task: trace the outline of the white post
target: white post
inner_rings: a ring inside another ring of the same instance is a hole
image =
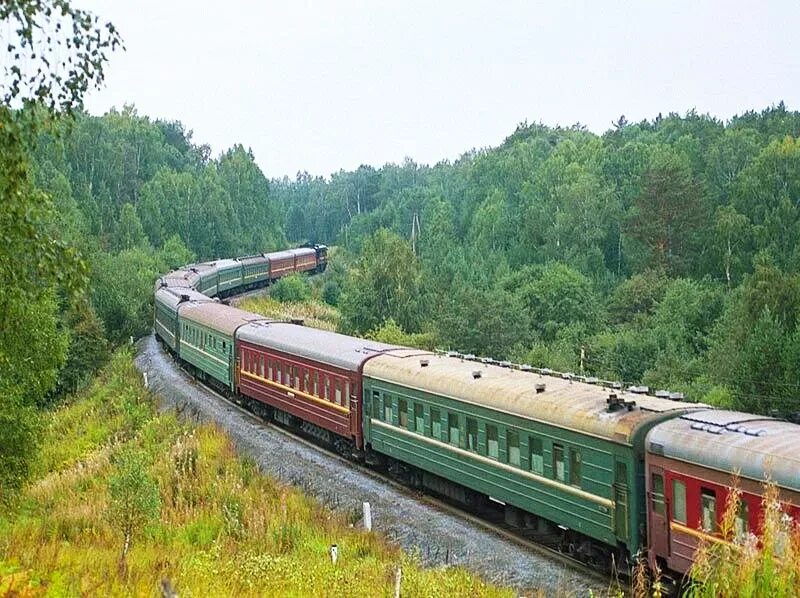
[[[337,563],[338,557],[338,547],[336,544],[332,544],[330,548],[330,554],[332,562],[334,565]]]
[[[143,372],[143,383],[146,390],[149,386],[148,380],[148,376],[147,372]]]
[[[400,598],[402,571],[400,566],[398,566],[395,572],[395,577],[394,598]]]
[[[371,507],[369,502],[363,502],[363,514],[364,528],[368,531],[372,531],[372,526]]]

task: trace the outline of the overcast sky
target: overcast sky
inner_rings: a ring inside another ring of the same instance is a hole
[[[454,158],[472,148],[498,145],[523,120],[551,125],[581,123],[600,134],[623,113],[630,121],[693,108],[725,119],[748,109],[761,109],[782,100],[792,109],[800,108],[800,1],[684,1],[564,2],[439,0],[390,2],[217,1],[189,0],[75,0],[75,4],[113,22],[123,35],[127,50],[112,57],[105,88],[91,93],[86,106],[93,115],[133,102],[141,115],[182,121],[198,143],[210,143],[215,156],[236,142],[251,148],[267,177],[294,176],[300,169],[323,176],[339,170],[401,161],[407,156],[423,164]]]

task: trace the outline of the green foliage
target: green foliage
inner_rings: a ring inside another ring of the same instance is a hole
[[[112,526],[121,532],[124,545],[121,558],[126,558],[133,537],[147,524],[158,518],[161,506],[158,484],[148,473],[148,456],[142,452],[126,447],[115,458],[113,462],[114,469],[108,480],[109,502],[108,516]]]
[[[574,323],[580,323],[590,331],[599,329],[606,317],[600,306],[600,299],[595,292],[591,281],[575,269],[560,263],[551,263],[541,269],[525,270],[511,276],[503,283],[506,288],[514,289],[524,304],[531,319],[532,329],[537,337],[547,341],[554,340],[559,330]]]
[[[74,392],[87,380],[107,362],[110,356],[110,349],[103,324],[88,301],[84,298],[69,309],[66,315],[65,326],[70,330],[69,346],[65,363],[59,373],[57,385],[58,396]]]
[[[26,406],[8,396],[1,396],[0,401],[0,507],[11,498],[11,493],[18,491],[28,479],[32,470],[34,458],[38,451],[40,442],[40,424],[37,413],[32,407]]]
[[[418,264],[409,244],[395,234],[385,229],[381,229],[365,240],[357,263],[344,291],[340,304],[343,329],[348,332],[362,334],[381,325],[387,318],[392,318],[405,330],[413,332],[419,330],[420,318],[419,308],[420,278]]]
[[[601,138],[578,126],[568,128],[523,124],[497,148],[466,153],[457,160],[426,167],[411,162],[337,173],[328,180],[301,174],[294,180],[273,181],[271,188],[283,210],[290,237],[338,243],[361,260],[342,289],[343,330],[364,334],[391,318],[405,331],[434,330],[438,345],[525,360],[606,377],[685,391],[697,400],[714,387],[729,389],[739,405],[761,410],[800,411],[795,395],[800,387],[800,348],[795,328],[793,286],[785,282],[800,272],[800,209],[797,205],[800,115],[780,104],[758,112],[749,112],[725,122],[693,111],[632,123],[622,118]],[[383,228],[408,241],[411,250],[375,245],[374,238]],[[742,352],[768,345],[772,367],[746,360]],[[758,286],[750,279],[769,254],[776,274]],[[775,325],[756,325],[766,304]],[[394,270],[390,277],[374,264],[382,260]],[[759,343],[747,344],[755,331],[764,336]],[[335,286],[325,292],[335,304]],[[759,393],[763,400],[738,400]]]
[[[366,338],[389,344],[392,344],[417,348],[431,350],[435,349],[435,341],[433,333],[406,333],[393,319],[389,318],[379,327],[366,333]]]
[[[692,598],[730,598],[744,596],[755,598],[780,598],[796,596],[800,581],[800,528],[785,514],[776,485],[766,482],[762,503],[764,517],[760,524],[759,536],[752,535],[736,536],[735,521],[740,509],[741,491],[736,487],[728,496],[720,530],[725,542],[701,543],[695,556],[695,562],[690,571],[691,580],[686,595]]]
[[[46,591],[59,594],[148,595],[166,578],[180,595],[391,595],[395,567],[402,566],[404,595],[508,596],[509,592],[489,586],[460,569],[427,569],[383,541],[379,535],[354,529],[348,516],[328,511],[295,489],[259,474],[252,460],[238,458],[232,442],[217,427],[182,424],[173,415],[156,413],[129,351],[117,352],[100,376],[67,404],[47,414],[41,462],[34,479],[22,492],[22,508],[0,510],[0,593],[11,588],[18,593]],[[142,408],[143,416],[134,430],[125,431],[126,410]],[[130,530],[132,541],[123,564],[119,558],[125,529]],[[332,565],[327,551],[333,542],[339,545],[339,564]]]
[[[124,251],[116,255],[108,254],[97,254],[92,265],[92,301],[108,332],[110,340],[117,343],[127,340],[131,336],[138,338],[148,331],[152,322],[152,305],[154,282],[158,275],[163,271],[161,263],[155,253],[150,250],[136,248]]]
[[[270,289],[270,296],[283,303],[290,302],[301,302],[307,300],[311,294],[311,290],[305,277],[299,274],[293,274],[280,278]]]
[[[122,206],[114,231],[112,245],[113,251],[120,251],[133,249],[139,247],[146,247],[146,237],[141,222],[138,217],[134,208],[129,202]]]

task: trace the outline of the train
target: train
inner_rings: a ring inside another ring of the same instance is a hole
[[[552,539],[576,558],[601,569],[625,568],[642,559],[677,581],[689,571],[699,542],[731,542],[719,532],[727,498],[737,483],[742,497],[735,534],[759,534],[763,520],[762,496],[766,477],[777,486],[786,515],[800,522],[800,426],[773,418],[719,409],[684,401],[680,394],[621,385],[596,379],[452,352],[429,351],[373,341],[271,319],[227,305],[219,299],[272,282],[292,272],[322,272],[327,264],[327,247],[312,245],[282,252],[190,265],[160,277],[155,286],[154,334],[193,374],[268,420],[302,431],[346,456],[385,469],[412,487],[424,488],[467,505],[499,504],[508,523]]]

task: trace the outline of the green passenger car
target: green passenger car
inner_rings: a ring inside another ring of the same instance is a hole
[[[538,516],[633,555],[642,546],[645,521],[643,447],[645,434],[654,424],[689,410],[691,406],[668,400],[610,390],[600,386],[489,365],[434,354],[424,355],[411,350],[374,357],[364,365],[364,441],[374,450]],[[617,392],[609,405],[609,394]],[[637,402],[628,408],[623,402]]]
[[[173,351],[177,352],[180,336],[180,330],[178,324],[178,313],[181,306],[188,301],[199,302],[211,302],[209,298],[189,288],[173,288],[166,287],[156,290],[154,301],[154,329],[156,336],[162,340]]]
[[[218,275],[218,286],[217,291],[219,295],[226,295],[243,284],[242,275],[242,265],[238,260],[232,259],[225,259],[214,262]]]
[[[237,329],[244,324],[257,321],[264,321],[263,317],[215,302],[192,302],[179,309],[180,341],[180,349],[179,354],[182,359],[193,365],[204,378],[215,380],[227,388],[234,390],[234,336]]]

